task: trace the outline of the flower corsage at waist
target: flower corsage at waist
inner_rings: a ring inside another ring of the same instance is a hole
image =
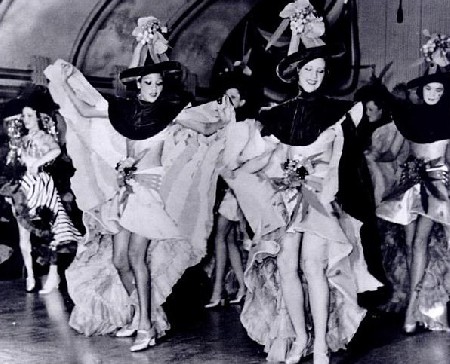
[[[383,197],[383,201],[390,200],[394,200],[400,198],[404,193],[415,185],[420,184],[420,194],[424,210],[428,212],[428,196],[431,196],[441,201],[448,201],[449,197],[448,196],[447,189],[449,181],[448,174],[449,169],[447,165],[443,163],[441,158],[437,158],[426,162],[422,159],[411,156],[401,165],[402,170],[399,183],[387,194]],[[440,188],[436,182],[441,182],[445,189]]]
[[[272,179],[274,183],[278,190],[283,190],[295,188],[300,189],[304,182],[307,176],[314,171],[314,168],[311,157],[307,157],[300,159],[288,159],[283,163],[281,164],[283,171],[283,177],[276,177]]]
[[[274,187],[278,191],[297,189],[299,192],[292,197],[297,199],[296,207],[294,209],[294,214],[297,214],[301,205],[302,207],[302,217],[306,214],[308,207],[311,206],[323,215],[328,216],[328,213],[317,195],[322,189],[322,184],[319,178],[307,178],[314,173],[316,164],[320,163],[318,158],[321,154],[320,153],[299,159],[289,159],[282,163],[282,166],[284,173],[283,177],[275,177],[271,179]]]
[[[117,163],[116,168],[115,168],[118,173],[117,177],[117,181],[119,188],[125,188],[125,192],[122,197],[121,204],[127,198],[129,194],[133,192],[132,186],[130,182],[134,179],[134,172],[137,170],[136,165],[138,161],[136,159],[128,157],[124,159]]]

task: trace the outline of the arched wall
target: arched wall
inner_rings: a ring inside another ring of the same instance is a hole
[[[164,0],[39,0],[2,0],[0,4],[0,69],[27,69],[32,56],[45,56],[51,59],[62,58],[80,65],[84,73],[102,76],[110,76],[115,72],[114,65],[127,65],[131,46],[130,33],[138,17],[152,14],[174,26],[172,32],[173,58],[184,62],[193,72],[197,73],[200,85],[206,84],[217,53],[228,34],[259,0]],[[377,71],[393,59],[392,76],[388,81],[389,86],[416,76],[421,70],[410,66],[420,57],[419,48],[423,41],[421,32],[424,28],[449,34],[450,2],[446,0],[413,0],[404,3],[405,19],[404,24],[397,24],[395,18],[398,2],[387,0],[357,0],[358,8],[362,64],[377,64]]]
[[[114,74],[116,65],[127,65],[132,51],[133,40],[130,34],[134,27],[138,17],[151,14],[157,17],[171,29],[170,42],[172,47],[171,58],[180,61],[192,72],[196,74],[200,86],[207,86],[215,59],[228,35],[239,22],[252,8],[259,0],[240,0],[231,2],[224,0],[206,1],[187,1],[181,8],[178,1],[174,0],[164,2],[164,6],[157,0],[152,1],[134,0],[129,2],[118,4],[101,26],[97,29],[91,27],[89,31],[92,35],[91,43],[83,45],[85,56],[75,60],[78,66],[91,75],[109,75]],[[89,35],[85,38],[89,39]]]
[[[71,48],[77,38],[83,23],[95,7],[98,1],[86,0],[15,0],[2,3],[2,7],[9,5],[4,13],[0,23],[0,67],[22,69],[27,69],[32,56],[37,55],[44,56],[54,59],[58,58],[69,59]]]
[[[20,69],[27,69],[32,56],[37,55],[48,57],[52,60],[62,58],[74,63],[85,73],[94,76],[112,76],[116,71],[114,66],[128,64],[133,41],[130,34],[140,16],[155,15],[171,28],[172,58],[181,61],[193,72],[197,74],[200,85],[207,86],[212,66],[219,51],[228,34],[251,9],[258,0],[238,0],[234,1],[220,0],[201,1],[197,0],[184,1],[176,0],[129,0],[125,1],[113,0],[76,0],[12,0],[4,3],[5,10],[3,19],[0,25],[0,67]]]

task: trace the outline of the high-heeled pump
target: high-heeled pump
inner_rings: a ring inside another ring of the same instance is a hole
[[[417,324],[415,323],[413,324],[404,324],[403,327],[403,333],[406,335],[412,335],[416,334],[417,330]]]
[[[116,333],[115,336],[120,338],[125,337],[129,337],[133,336],[136,332],[137,330],[130,324],[128,324],[119,329]]]
[[[26,280],[26,292],[30,293],[35,291],[36,286],[36,282],[34,277],[27,277]]]
[[[139,307],[136,305],[132,305],[133,309],[134,307],[134,312],[132,320],[121,328],[116,332],[115,336],[120,338],[133,336],[137,331],[138,330],[140,314],[139,313]]]
[[[231,304],[240,304],[244,302],[246,294],[244,293],[246,292],[239,294],[233,299],[228,302]]]
[[[148,348],[156,345],[155,335],[155,331],[153,327],[152,329],[148,330],[137,330],[137,335],[135,339],[134,340],[133,344],[130,348],[130,352],[135,352],[144,350]]]
[[[327,351],[314,351],[313,356],[313,363],[316,364],[328,364],[330,363],[330,359],[329,352]]]
[[[59,286],[60,280],[59,276],[56,278],[48,278],[44,285],[44,287],[40,290],[39,291],[40,294],[48,294],[55,290],[57,290]]]
[[[299,363],[301,359],[305,354],[308,344],[308,340],[304,342],[306,343],[301,343],[297,341],[294,341],[286,357],[285,363],[288,364],[295,364]]]
[[[221,306],[225,306],[225,299],[223,298],[218,298],[220,299],[213,300],[208,303],[209,304],[204,305],[204,308],[211,309],[211,308],[215,308]]]

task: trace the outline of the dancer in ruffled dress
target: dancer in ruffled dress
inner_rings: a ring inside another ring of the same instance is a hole
[[[204,306],[207,308],[213,308],[225,303],[225,298],[222,296],[225,276],[227,255],[239,286],[235,298],[228,301],[232,304],[238,304],[242,303],[245,297],[245,290],[243,266],[241,251],[241,247],[238,246],[237,236],[238,230],[242,232],[242,236],[247,236],[246,228],[247,226],[235,196],[233,194],[231,189],[227,189],[218,209],[218,215],[216,225],[216,233],[214,238],[215,254],[214,280],[213,291],[209,303]],[[254,122],[257,107],[255,98],[258,98],[259,94],[255,80],[250,76],[237,68],[223,73],[219,75],[218,86],[220,97],[225,95],[229,98],[235,109],[237,122]],[[226,178],[228,169],[227,161],[231,161],[236,164],[237,156],[232,156],[232,150],[236,147],[235,139],[229,139],[225,142],[225,166],[221,173]]]
[[[45,118],[49,117],[57,108],[46,89],[36,87],[26,95],[12,100],[5,106],[4,115],[5,121],[16,123],[16,131],[20,133],[21,125],[26,130],[26,134],[15,140],[20,142],[12,148],[9,162],[10,170],[14,170],[10,181],[2,186],[1,193],[9,197],[12,202],[14,214],[18,222],[19,232],[19,241],[27,274],[27,291],[32,291],[36,284],[33,268],[30,237],[32,233],[46,240],[49,245],[49,260],[50,264],[48,277],[43,287],[39,292],[45,294],[57,289],[60,282],[57,265],[57,252],[65,245],[82,240],[82,235],[73,224],[66,211],[51,176],[47,171],[48,167],[62,153],[56,138],[43,130]]]
[[[448,122],[450,118],[449,95],[449,76],[441,66],[445,66],[448,62],[441,64],[442,56],[438,46],[434,54],[429,55],[428,59],[431,63],[425,75],[408,82],[408,88],[416,88],[423,103],[415,105],[410,103],[401,107],[395,119],[398,130],[406,140],[409,151],[403,159],[399,156],[399,165],[394,174],[389,176],[392,182],[386,189],[383,199],[377,209],[377,215],[381,218],[394,223],[404,225],[407,251],[406,257],[410,275],[410,288],[403,331],[408,334],[415,333],[419,325],[436,330],[449,330],[446,306],[449,299],[450,285],[448,274],[450,267],[450,257],[448,250],[450,219],[450,202],[448,190],[448,175],[449,165],[447,154],[450,137],[450,130]]]
[[[393,114],[397,104],[395,98],[381,82],[381,80],[375,80],[358,90],[355,95],[355,100],[360,101],[364,104],[365,114],[357,128],[358,138],[364,151],[371,174],[376,205],[381,201],[386,187],[386,176],[392,174],[392,166],[404,144],[404,139],[398,131],[394,122]]]
[[[121,73],[120,78],[124,81],[136,80],[140,91],[135,99],[113,98],[107,101],[95,90],[74,67],[60,60],[46,70],[52,92],[68,122],[68,149],[78,171],[71,182],[91,235],[67,274],[69,291],[75,304],[69,324],[86,334],[115,332],[120,326],[117,336],[129,336],[138,331],[130,351],[142,350],[155,344],[155,338],[164,335],[169,326],[161,306],[171,291],[173,286],[187,268],[199,262],[206,252],[206,240],[211,231],[214,181],[217,177],[215,161],[222,148],[211,134],[224,127],[232,117],[232,106],[225,97],[220,105],[217,101],[198,108],[188,108],[178,115],[188,101],[183,94],[172,92],[166,85],[167,77],[182,69],[178,62],[168,61],[165,52],[168,46],[161,34],[162,28],[157,18],[139,18],[137,34],[152,32],[155,36],[140,40],[135,47],[130,68]],[[109,240],[113,235],[113,260],[120,277],[120,283],[111,268]],[[198,190],[204,188],[201,195]]]
[[[336,197],[340,188],[339,170],[344,141],[343,126],[348,123],[353,129],[362,116],[362,107],[359,103],[347,113],[350,107],[349,103],[324,97],[321,88],[326,72],[326,60],[331,52],[319,37],[323,34],[323,23],[311,6],[300,2],[288,5],[299,13],[308,13],[312,25],[296,28],[293,17],[293,33],[289,54],[278,66],[278,77],[287,82],[299,82],[299,96],[262,113],[259,119],[263,125],[264,145],[259,156],[250,160],[234,172],[234,177],[229,182],[247,219],[256,233],[245,275],[247,295],[241,316],[241,320],[251,338],[264,346],[269,360],[296,363],[313,349],[315,364],[329,362],[329,352],[344,348],[352,338],[365,314],[365,310],[357,305],[357,293],[378,288],[381,284],[368,273],[359,237],[360,222],[348,215],[342,208]],[[299,267],[303,273],[306,282],[299,277]],[[309,46],[304,47],[301,41]]]

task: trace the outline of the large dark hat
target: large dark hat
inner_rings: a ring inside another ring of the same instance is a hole
[[[386,87],[386,86],[380,83],[376,82],[375,83],[371,83],[363,86],[357,90],[354,96],[354,101],[360,101],[364,103],[373,100],[377,105],[384,104],[389,105],[393,100],[393,96]]]
[[[6,103],[1,114],[3,119],[20,114],[21,114],[24,107],[30,107],[40,113],[44,113],[50,115],[60,107],[53,101],[53,100],[48,90],[45,86],[37,85],[31,85],[23,89],[19,96]]]
[[[178,72],[182,72],[182,67],[180,63],[176,61],[164,61],[157,63],[155,63],[149,53],[148,53],[143,66],[140,66],[127,69],[121,72],[119,76],[120,80],[125,83],[135,81],[137,77],[141,77],[153,73],[159,73],[161,74],[169,72],[169,73]]]
[[[307,48],[300,42],[298,51],[288,56],[281,60],[277,67],[277,74],[280,79],[284,82],[288,83],[292,83],[296,79],[297,75],[297,70],[307,63],[313,60],[318,58],[322,58],[326,59],[330,57],[333,53],[330,49],[330,47],[324,44],[313,47]]]
[[[21,114],[24,106],[23,102],[17,98],[15,98],[10,100],[5,104],[4,105],[2,109],[2,119],[7,119]]]
[[[428,84],[434,82],[438,82],[447,85],[450,83],[450,73],[441,67],[437,66],[438,67],[434,70],[427,69],[423,75],[408,82],[406,87],[411,88],[422,87]]]

